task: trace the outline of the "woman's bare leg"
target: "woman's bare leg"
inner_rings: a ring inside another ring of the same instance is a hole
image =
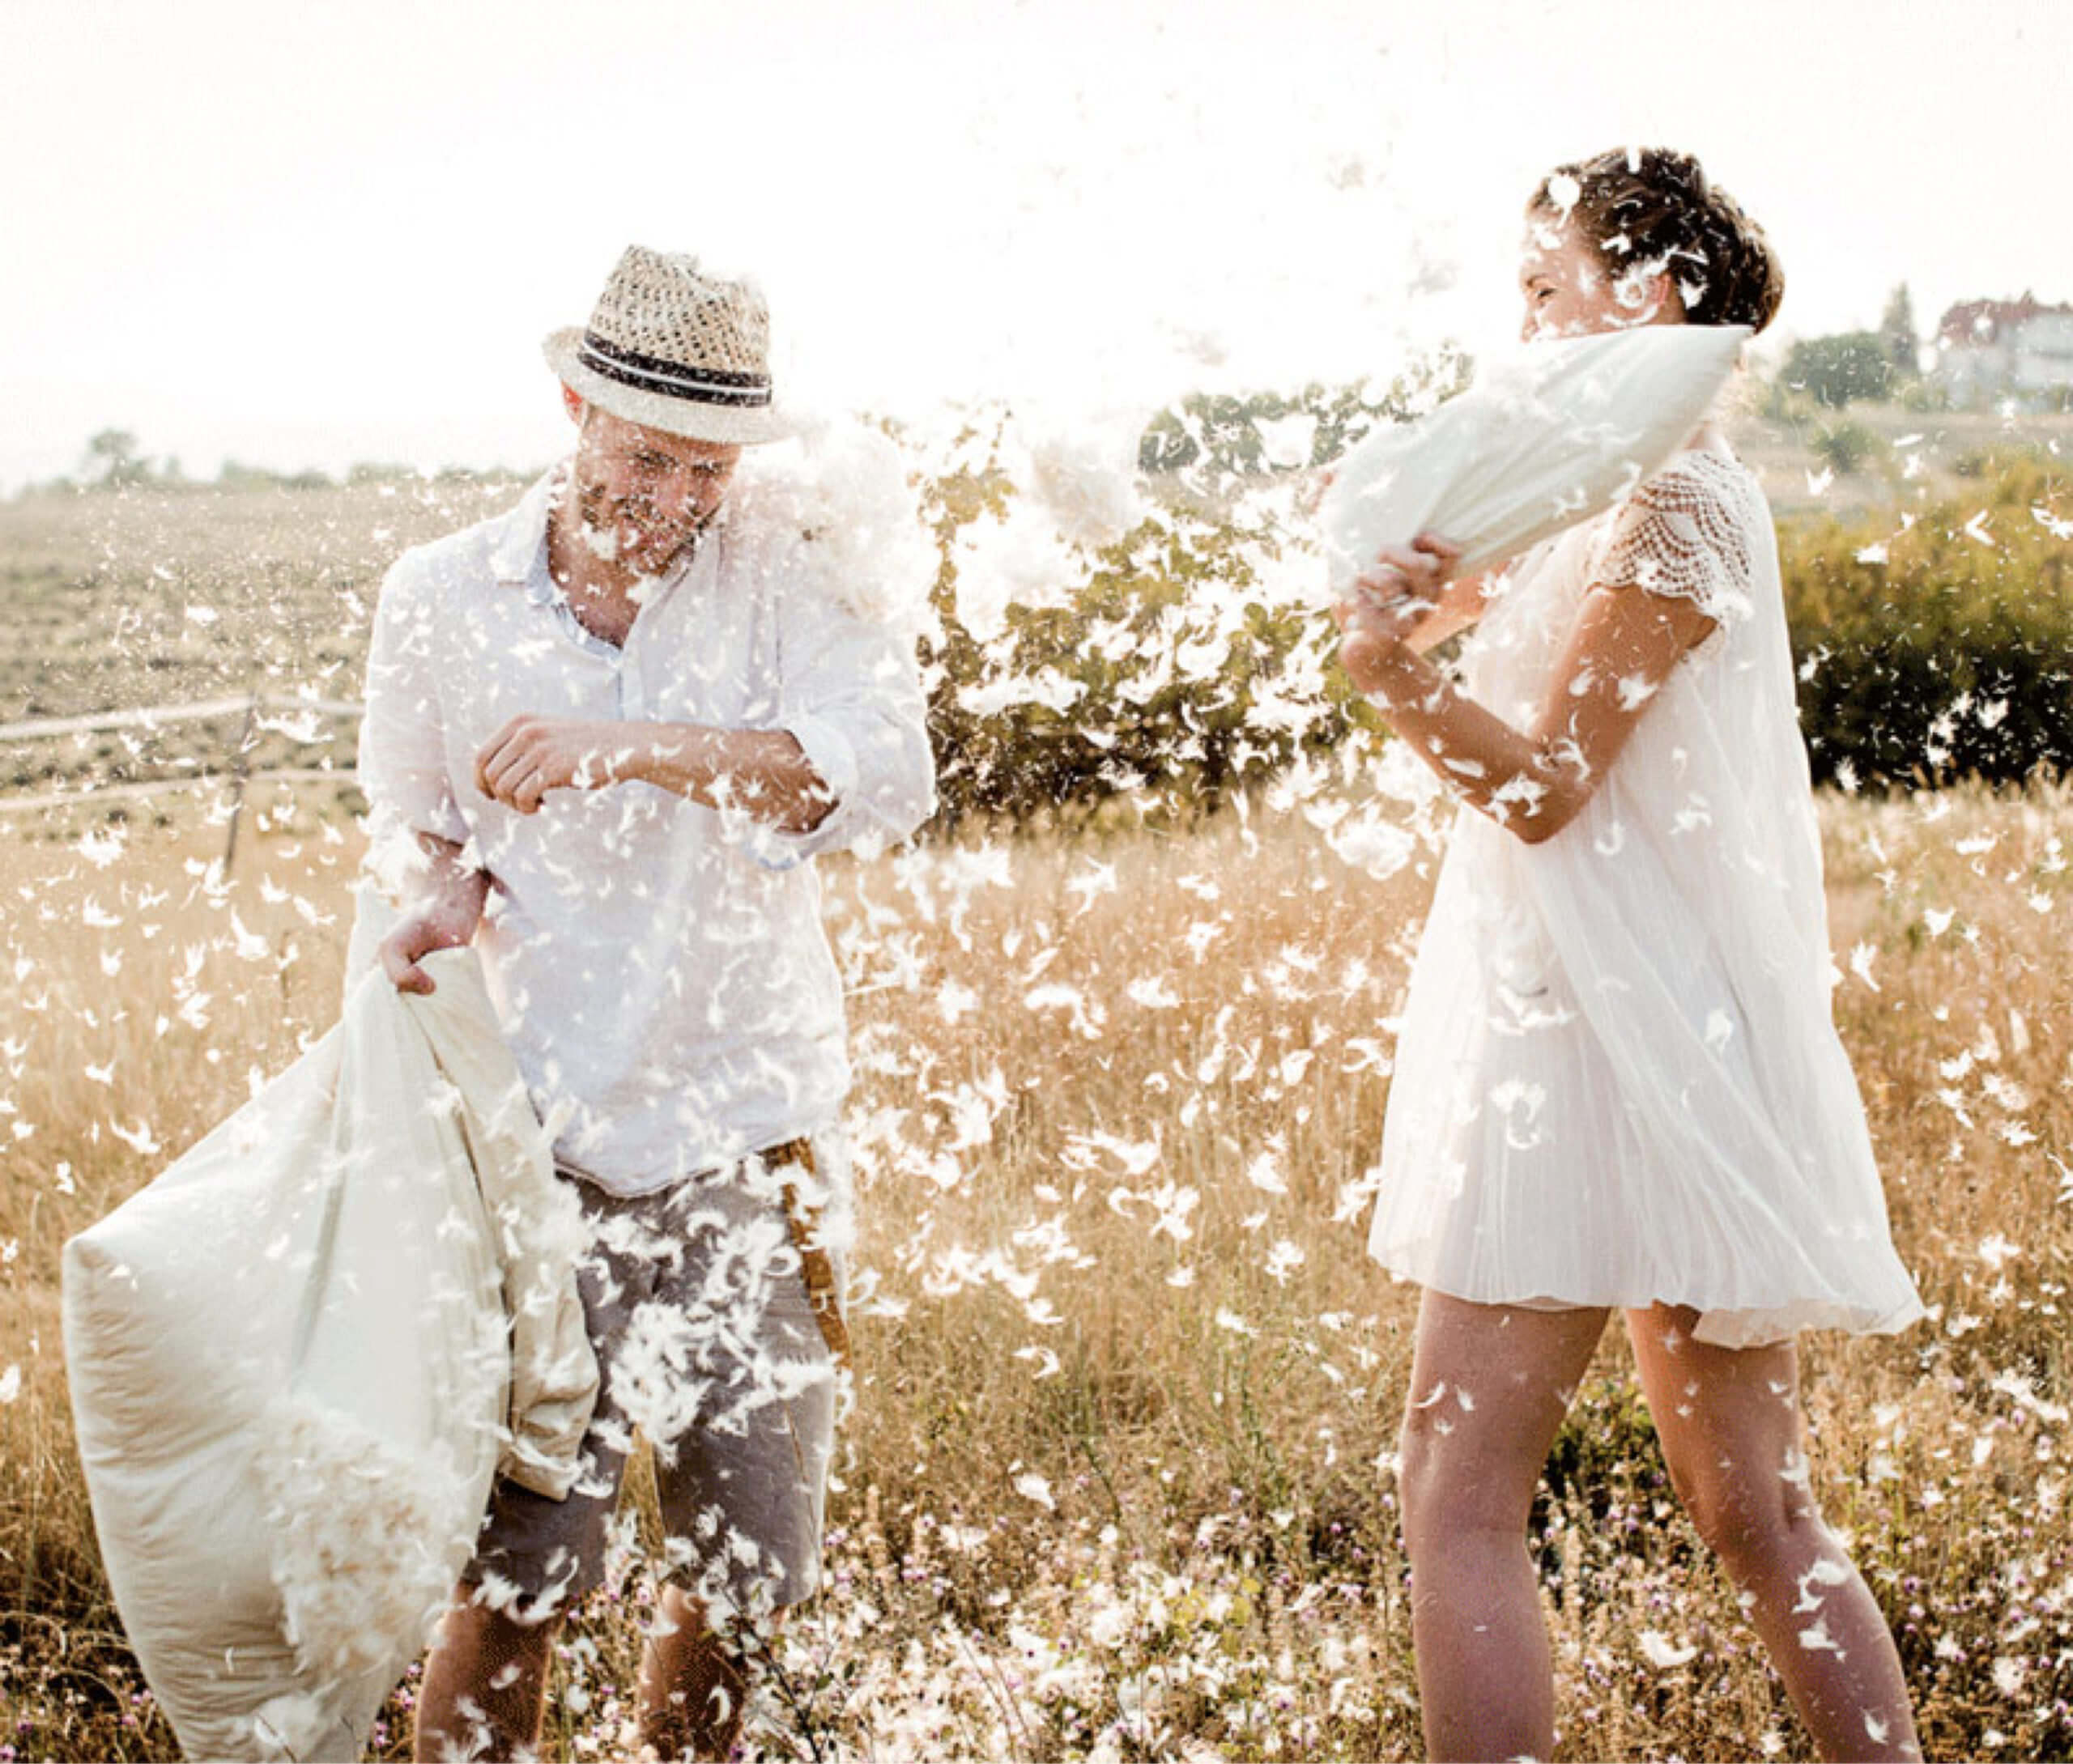
[[[1642,1381],[1674,1483],[1701,1534],[1743,1590],[1745,1606],[1821,1756],[1830,1760],[1918,1759],[1921,1756],[1896,1649],[1884,1618],[1862,1578],[1821,1520],[1811,1490],[1793,1342],[1736,1350],[1692,1341],[1697,1314],[1689,1307],[1660,1305],[1626,1314]]]
[[[1406,1547],[1411,1562],[1413,1628],[1427,1753],[1432,1760],[1547,1758],[1554,1744],[1552,1664],[1525,1536],[1534,1493],[1560,1422],[1590,1362],[1609,1312],[1598,1308],[1551,1311],[1475,1304],[1428,1290],[1423,1299],[1401,1445],[1400,1486]]]

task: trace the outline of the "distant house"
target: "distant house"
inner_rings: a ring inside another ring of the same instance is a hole
[[[2012,399],[2023,407],[2061,407],[2073,392],[2073,304],[2044,305],[2027,291],[2018,301],[1976,300],[1955,304],[1943,316],[1935,337],[1936,377],[1960,407]]]

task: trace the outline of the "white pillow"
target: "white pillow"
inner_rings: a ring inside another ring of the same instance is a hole
[[[552,1175],[551,1153],[504,1043],[471,948],[428,954],[435,993],[399,996],[377,969],[363,971],[338,1022],[270,1084],[113,1211],[66,1243],[62,1324],[74,1419],[104,1564],[128,1639],[188,1758],[356,1758],[382,1702],[428,1641],[475,1544],[495,1471],[533,1460],[567,1489],[598,1378],[573,1280],[581,1209]],[[541,1413],[506,1425],[514,1387],[513,1325],[537,1300],[553,1327],[537,1344],[565,1362],[523,1368]],[[504,1265],[500,1245],[537,1240],[554,1251]]]
[[[1418,421],[1373,431],[1336,463],[1334,480],[1318,509],[1333,590],[1342,593],[1387,545],[1407,546],[1420,531],[1430,531],[1462,548],[1457,573],[1470,576],[1496,567],[1549,536],[1621,500],[1667,461],[1699,425],[1752,333],[1748,326],[1649,325],[1576,338],[1532,343],[1487,372],[1475,385]]]

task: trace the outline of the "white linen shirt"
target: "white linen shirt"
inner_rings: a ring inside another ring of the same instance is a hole
[[[370,808],[371,863],[419,828],[457,842],[492,881],[476,941],[492,1001],[559,1160],[616,1195],[648,1193],[687,1175],[819,1129],[837,1117],[849,1082],[840,978],[819,919],[819,890],[809,859],[822,850],[903,839],[933,811],[934,790],[922,694],[911,640],[853,610],[810,536],[730,495],[689,562],[642,603],[622,650],[583,630],[546,567],[545,529],[567,462],[541,478],[509,512],[405,554],[387,574],[374,617],[358,764]],[[504,722],[521,713],[789,731],[834,795],[835,805],[811,832],[791,835],[641,781],[551,791],[531,816],[482,795],[475,784],[475,754]]]

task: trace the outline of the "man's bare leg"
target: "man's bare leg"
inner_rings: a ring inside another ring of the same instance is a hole
[[[532,1625],[522,1623],[475,1600],[475,1585],[463,1579],[456,1588],[453,1602],[445,1617],[441,1641],[428,1659],[415,1713],[414,1758],[424,1764],[450,1758],[493,1761],[496,1764],[538,1751],[553,1639],[563,1619],[558,1612]]]
[[[639,1681],[641,1739],[662,1759],[726,1760],[731,1752],[743,1726],[748,1681],[741,1655],[729,1640],[710,1628],[704,1604],[684,1596],[675,1584],[665,1584],[658,1619],[644,1648]]]

